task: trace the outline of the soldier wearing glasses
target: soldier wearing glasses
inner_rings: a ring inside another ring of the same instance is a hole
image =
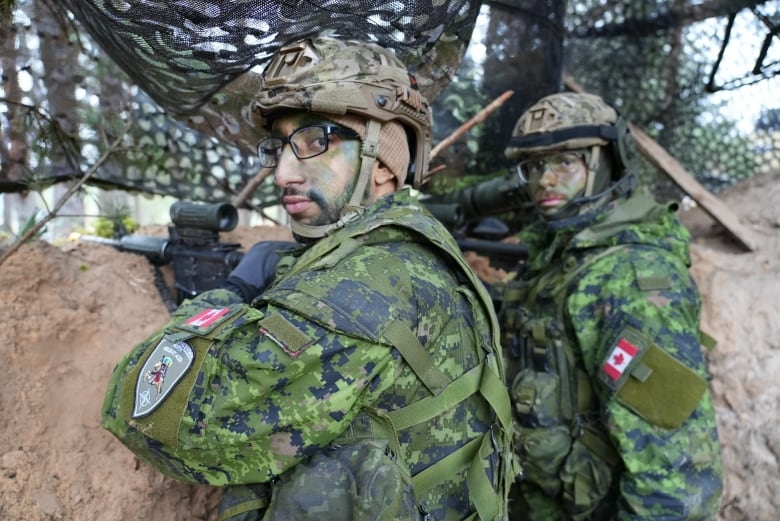
[[[229,486],[220,506],[219,520],[244,521],[264,519],[329,520],[506,519],[506,499],[512,478],[511,415],[496,318],[490,297],[463,258],[454,239],[436,219],[413,200],[405,184],[420,185],[428,164],[432,112],[404,66],[393,54],[375,45],[323,37],[283,47],[264,72],[264,87],[256,94],[252,109],[258,125],[271,133],[257,145],[262,166],[271,167],[298,244],[259,244],[248,251],[224,287],[183,302],[170,323],[119,364],[109,392],[104,424],[147,462],[169,476],[191,482]],[[134,418],[130,412],[136,382],[131,366],[159,349],[175,350],[189,367],[180,380],[150,414]]]
[[[503,289],[499,313],[515,422],[515,448],[524,471],[513,492],[513,520],[703,520],[715,517],[723,487],[719,443],[705,360],[700,347],[700,295],[689,273],[689,233],[677,219],[674,204],[660,205],[636,187],[634,145],[624,119],[601,98],[587,94],[559,93],[542,98],[519,118],[505,154],[517,162],[517,170],[539,217],[518,235],[530,252],[529,261]]]

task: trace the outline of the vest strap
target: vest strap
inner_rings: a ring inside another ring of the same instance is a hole
[[[493,439],[489,431],[482,439],[478,452],[478,457],[472,459],[466,476],[470,495],[473,501],[480,519],[485,520],[495,520],[499,512],[499,497],[490,482],[485,464],[487,456],[492,452]]]
[[[406,362],[429,391],[434,395],[439,394],[451,381],[437,366],[417,337],[406,325],[397,320],[393,320],[383,332],[383,336],[399,351]]]
[[[448,410],[479,390],[481,380],[483,372],[484,363],[469,370],[444,389],[438,395],[425,398],[400,409],[390,411],[386,413],[396,430],[402,430],[429,420]]]
[[[458,449],[412,477],[412,482],[415,493],[418,497],[424,496],[436,485],[442,481],[442,476],[451,476],[456,474],[464,468],[476,458],[485,437],[490,437],[489,432],[485,436],[474,439],[462,446]]]

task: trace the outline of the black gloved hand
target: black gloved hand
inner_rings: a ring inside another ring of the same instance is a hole
[[[245,302],[249,303],[262,293],[274,279],[276,268],[282,254],[298,246],[298,243],[290,241],[260,241],[251,247],[244,255],[238,264],[223,283],[222,287],[242,296]]]

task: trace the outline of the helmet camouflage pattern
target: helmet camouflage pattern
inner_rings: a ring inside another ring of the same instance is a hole
[[[339,115],[352,114],[383,123],[393,121],[400,123],[407,132],[414,166],[413,186],[418,187],[423,183],[430,152],[432,119],[430,106],[417,88],[416,81],[401,61],[388,50],[373,44],[351,40],[344,41],[326,37],[319,37],[283,47],[269,64],[264,73],[264,84],[257,94],[253,104],[253,117],[261,128],[270,126],[272,114],[287,110],[303,110],[325,114]]]
[[[617,138],[615,126],[618,122],[619,116],[616,110],[599,97],[591,94],[566,92],[547,96],[538,101],[523,114],[516,123],[511,141],[505,151],[506,156],[511,159],[523,159],[527,157],[565,150],[580,149],[606,145]]]

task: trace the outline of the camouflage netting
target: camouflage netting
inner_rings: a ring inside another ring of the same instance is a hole
[[[0,105],[3,141],[0,192],[25,190],[83,175],[114,139],[121,137],[121,147],[94,174],[96,184],[205,201],[222,201],[240,191],[259,170],[253,149],[262,131],[247,124],[242,115],[264,64],[283,43],[322,32],[375,41],[393,49],[417,75],[423,92],[435,101],[435,138],[440,140],[498,95],[511,88],[515,94],[488,120],[434,159],[444,185],[502,172],[507,165],[502,150],[519,114],[539,97],[562,88],[562,74],[570,75],[578,84],[614,103],[629,119],[670,151],[704,186],[715,192],[756,172],[780,169],[780,39],[778,3],[747,0],[711,0],[705,3],[658,0],[613,1],[505,0],[485,4],[464,0],[391,1],[145,0],[19,0],[13,17],[0,25],[4,105]],[[669,181],[647,164],[643,173],[661,195],[679,196]],[[277,201],[272,183],[265,182],[249,202],[265,207]]]

